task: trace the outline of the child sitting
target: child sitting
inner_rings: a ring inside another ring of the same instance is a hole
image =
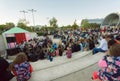
[[[71,58],[72,56],[71,44],[69,44],[68,48],[67,46],[67,51],[66,52],[67,58]]]
[[[47,51],[46,49],[44,53],[46,55],[44,57],[48,59],[49,61],[49,56]]]
[[[108,54],[110,55],[103,56],[105,57],[99,61],[99,67],[102,68],[98,71],[93,73],[93,80],[96,81],[120,81],[120,45],[119,44],[115,44],[111,46],[110,47]]]
[[[48,53],[48,58],[50,61],[51,63],[53,60],[54,55],[55,57],[55,52],[54,48],[51,47]]]
[[[19,53],[11,65],[11,69],[15,75],[17,80],[18,81],[28,81],[30,79],[32,70],[31,67],[30,63],[26,61],[28,60],[26,55],[24,54],[26,53]]]
[[[48,58],[50,61],[51,63],[53,61],[53,57],[51,52],[48,53]]]
[[[59,49],[58,47],[55,51],[57,57],[58,55],[59,57]]]

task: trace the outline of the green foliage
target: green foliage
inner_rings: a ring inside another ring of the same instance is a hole
[[[88,25],[88,20],[87,19],[83,19],[81,22],[81,26],[84,27],[87,25]]]
[[[6,25],[2,24],[4,25],[0,25],[0,34],[2,34],[5,30]]]
[[[7,25],[2,24],[4,25],[0,25],[0,30],[3,31],[4,31],[4,30],[6,26]]]
[[[31,25],[30,28],[28,25],[26,28],[22,28],[30,32],[33,32]]]
[[[33,32],[35,30],[34,27],[30,26],[31,27],[27,26],[28,22],[24,19],[20,19],[17,24],[17,26],[30,32]]]
[[[17,25],[18,27],[25,28],[27,27],[27,25],[21,22],[20,21]]]
[[[100,27],[100,24],[92,23],[88,23],[83,26],[85,28],[96,28]]]
[[[71,27],[71,25],[63,26],[60,28],[63,30],[69,30],[74,29],[74,30],[79,28],[79,27],[76,22],[76,19]]]
[[[66,25],[68,26],[64,26],[60,27],[62,31],[63,30],[70,30],[74,28],[70,25]]]
[[[1,34],[5,31],[13,27],[15,27],[14,23],[10,22],[8,22],[8,23],[0,25],[0,34]]]
[[[94,23],[88,23],[88,20],[87,19],[83,19],[81,23],[81,27],[84,28],[95,28],[100,27],[100,24]]]
[[[43,36],[45,34],[42,32],[38,32],[37,35],[39,36]]]
[[[6,23],[6,28],[9,29],[15,27],[15,24],[11,22],[7,22],[9,23]]]
[[[78,29],[79,26],[77,24],[75,19],[74,25],[73,23],[72,28],[74,29]]]
[[[41,31],[45,31],[43,32],[48,31],[50,31],[51,32],[56,30],[57,29],[53,27],[49,27],[45,26],[47,27],[43,26],[40,30]]]
[[[33,27],[29,27],[25,24],[21,22],[20,22],[16,25],[19,27],[28,31],[32,32],[33,30],[32,31]]]
[[[49,31],[53,31],[57,28],[51,27],[47,27],[45,28]]]
[[[40,28],[39,27],[35,27],[34,30],[34,31],[39,32],[40,30]]]
[[[58,27],[57,23],[57,19],[54,17],[49,20],[50,27],[54,27],[54,28]]]

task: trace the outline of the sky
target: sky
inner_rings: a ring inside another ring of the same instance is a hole
[[[27,10],[32,9],[36,10],[36,12],[34,12],[34,15],[35,25],[49,25],[49,20],[53,17],[55,17],[58,21],[58,25],[61,26],[66,25],[73,24],[73,23],[76,19],[78,24],[79,25],[82,19],[86,19],[103,18],[109,14],[115,12],[119,12],[120,10],[120,0],[0,0],[0,24],[5,24],[7,22],[12,22],[16,24],[19,20],[24,18],[24,14],[21,12],[19,12],[24,10],[28,12],[27,14],[26,12],[26,19],[29,23],[29,25],[33,25],[33,21],[32,14],[30,11]]]

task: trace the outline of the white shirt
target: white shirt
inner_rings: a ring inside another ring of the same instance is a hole
[[[103,50],[108,50],[108,45],[106,40],[104,39],[103,38],[100,42],[100,46],[96,47],[99,48],[101,48]]]

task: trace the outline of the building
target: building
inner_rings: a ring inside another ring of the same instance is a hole
[[[101,24],[103,20],[104,19],[95,18],[97,19],[87,19],[88,21],[88,23],[92,23]]]
[[[117,13],[112,13],[107,15],[104,19],[101,25],[101,28],[108,27],[120,27],[120,13],[119,12]]]

